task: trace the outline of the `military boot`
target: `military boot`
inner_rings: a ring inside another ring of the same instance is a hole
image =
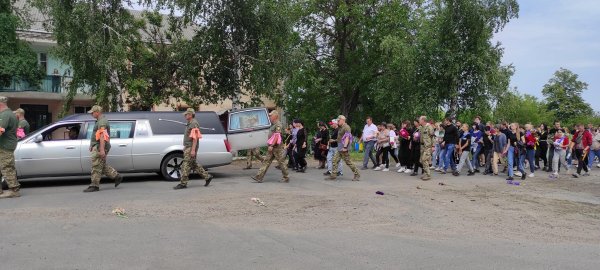
[[[431,177],[429,175],[425,175],[421,177],[421,180],[426,181],[431,180]]]
[[[119,186],[121,183],[123,179],[122,175],[120,174],[115,178],[114,183],[115,188]]]
[[[213,178],[213,175],[209,174],[207,178],[205,180],[205,185],[204,185],[205,187],[209,185]]]
[[[261,179],[256,176],[252,176],[251,179],[252,179],[256,182],[258,183],[262,183],[263,181],[263,179]]]
[[[356,174],[355,173],[353,180],[351,181],[360,181],[360,175]]]
[[[91,186],[88,187],[88,188],[83,191],[84,192],[95,192],[99,191],[99,187]]]
[[[0,193],[0,199],[7,198],[13,198],[20,197],[20,195],[19,191],[8,190],[8,191]]]

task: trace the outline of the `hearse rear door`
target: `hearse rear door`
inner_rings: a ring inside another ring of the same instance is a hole
[[[232,151],[244,150],[267,146],[269,131],[271,124],[268,114],[268,110],[265,108],[250,108],[246,109],[231,111],[229,113],[227,129],[228,133],[228,139]]]

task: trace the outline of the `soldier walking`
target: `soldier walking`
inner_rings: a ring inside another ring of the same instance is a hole
[[[356,166],[352,162],[348,151],[352,138],[351,130],[350,126],[346,122],[346,117],[342,115],[337,117],[339,129],[337,138],[338,146],[338,152],[334,154],[333,160],[333,164],[339,164],[340,160],[344,160],[344,161],[354,174],[353,181],[360,181],[360,174]],[[338,171],[338,166],[333,166],[331,174],[326,180],[336,180]]]
[[[432,125],[427,121],[427,116],[421,116],[419,119],[420,128],[419,126],[421,148],[420,149],[420,161],[422,165],[423,169],[425,173],[421,178],[421,180],[426,181],[431,179],[431,171],[430,171],[432,156],[432,149],[434,145],[434,141],[433,139],[434,133],[434,129]]]
[[[25,137],[30,131],[30,125],[26,119],[25,118],[25,112],[22,108],[18,108],[14,113],[18,121],[17,132],[16,132],[18,140],[19,139],[21,139]]]
[[[17,119],[11,110],[7,106],[8,99],[4,96],[0,96],[0,178],[4,177],[8,185],[9,189],[7,192],[3,192],[0,187],[0,198],[11,198],[20,197],[20,185],[17,179],[16,174],[14,152],[17,145],[17,136],[16,132],[18,123]]]
[[[176,190],[187,188],[187,184],[189,180],[189,175],[191,170],[195,170],[206,181],[204,186],[208,186],[213,178],[197,161],[197,152],[199,148],[198,142],[202,137],[200,130],[200,126],[198,122],[195,118],[195,110],[192,108],[188,108],[184,114],[187,121],[183,139],[184,151],[184,159],[181,168],[181,179],[179,184],[172,188]]]
[[[89,150],[91,153],[92,166],[91,173],[91,185],[83,192],[95,192],[99,191],[101,176],[105,175],[114,180],[115,188],[119,186],[122,181],[122,176],[112,167],[106,164],[106,159],[111,147],[110,140],[110,127],[108,121],[104,115],[102,107],[98,105],[94,105],[90,111],[87,111],[96,119],[91,138]]]
[[[244,168],[245,170],[252,169],[252,162],[253,158],[261,162],[261,163],[264,162],[264,158],[261,156],[260,149],[258,148],[252,148],[254,149],[249,149],[247,150],[246,161],[246,167]]]
[[[284,158],[284,145],[281,134],[283,131],[282,125],[279,121],[279,113],[275,110],[268,114],[272,124],[270,130],[270,138],[268,142],[268,152],[266,157],[263,162],[262,166],[258,172],[257,175],[252,177],[253,180],[261,184],[265,175],[267,171],[273,160],[277,160],[281,169],[283,176],[282,180],[279,182],[289,182],[289,178],[286,164]]]

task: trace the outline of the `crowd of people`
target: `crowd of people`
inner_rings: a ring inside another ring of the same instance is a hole
[[[429,151],[422,151],[423,145],[419,127],[424,125],[417,119],[404,121],[399,125],[383,122],[375,124],[372,118],[368,117],[358,140],[364,153],[362,170],[372,169],[376,171],[388,172],[395,163],[394,171],[415,176],[425,173],[426,168],[442,173],[457,176],[464,174],[471,176],[478,174],[497,176],[506,173],[507,180],[513,180],[517,177],[524,179],[535,176],[538,171],[550,172],[550,178],[558,179],[561,174],[577,178],[589,175],[594,163],[600,156],[600,129],[591,125],[578,124],[571,129],[561,126],[561,121],[554,121],[552,128],[544,124],[536,126],[529,123],[525,124],[503,122],[496,124],[490,122],[484,123],[478,115],[471,124],[464,123],[448,118],[440,122],[427,121],[427,125],[434,127],[433,146]],[[325,170],[324,175],[330,175],[335,170],[338,177],[344,173],[342,163],[334,164],[332,159],[339,150],[337,143],[338,129],[337,118],[328,123],[318,122],[311,145],[307,139],[308,133],[302,121],[295,119],[285,131],[285,147],[288,158],[288,167],[298,172],[305,172],[307,167],[306,156],[310,148],[318,164],[317,168]],[[431,153],[430,167],[423,168],[422,157],[423,153]]]

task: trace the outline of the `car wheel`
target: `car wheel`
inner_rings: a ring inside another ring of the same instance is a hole
[[[183,153],[172,153],[167,156],[163,161],[161,165],[161,173],[164,179],[170,181],[179,181],[181,177],[181,166],[183,163]]]
[[[5,177],[2,177],[1,182],[1,188],[2,190],[6,190],[8,189],[8,185],[4,178]]]

